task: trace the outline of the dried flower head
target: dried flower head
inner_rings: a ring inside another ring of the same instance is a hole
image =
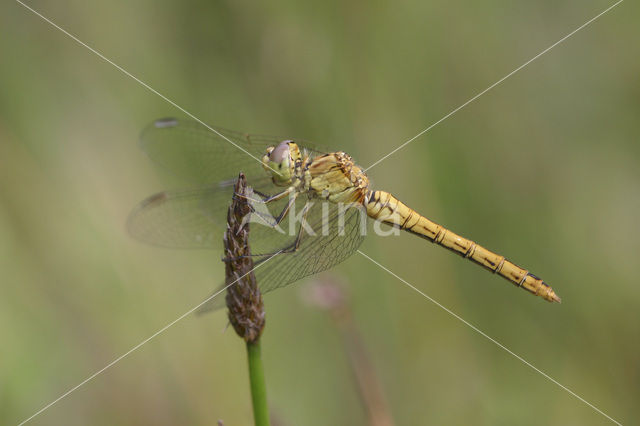
[[[248,342],[254,342],[260,337],[265,324],[265,315],[263,302],[253,271],[254,267],[249,244],[249,237],[250,225],[246,218],[252,211],[247,199],[248,190],[245,176],[241,173],[238,178],[235,188],[233,199],[228,211],[227,220],[227,228],[224,235],[224,245],[225,253],[224,257],[226,278],[226,285],[236,282],[228,288],[226,298],[229,320],[238,335]]]

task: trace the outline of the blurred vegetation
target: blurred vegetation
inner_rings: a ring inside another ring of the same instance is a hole
[[[637,4],[627,1],[371,170],[371,180],[432,219],[503,254],[551,282],[564,304],[549,305],[443,250],[412,236],[367,238],[362,250],[622,423],[639,417],[640,286],[637,275],[640,201],[640,53]],[[201,301],[222,279],[223,269],[218,252],[161,250],[132,241],[123,227],[129,211],[140,199],[167,186],[135,143],[141,128],[156,117],[181,115],[179,111],[18,4],[10,2],[0,7],[0,264],[0,423],[15,425]],[[530,2],[301,2],[195,1],[85,2],[75,0],[52,3],[33,1],[28,4],[206,122],[242,131],[301,137],[350,153],[366,167],[613,3],[600,1]],[[358,255],[334,269],[349,285],[354,315],[397,424],[607,424],[605,418]],[[202,318],[189,316],[33,420],[31,424],[102,425],[214,424],[219,417],[228,425],[250,424],[251,412],[243,342],[225,329],[226,315],[219,313]],[[339,335],[328,316],[299,302],[302,283],[269,295],[263,351],[271,409],[284,425],[362,424],[367,422]]]

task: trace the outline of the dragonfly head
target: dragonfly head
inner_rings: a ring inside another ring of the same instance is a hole
[[[279,186],[290,186],[295,173],[295,168],[296,162],[302,158],[297,144],[290,140],[286,140],[273,147],[269,147],[262,159],[263,167],[271,176],[274,183]]]

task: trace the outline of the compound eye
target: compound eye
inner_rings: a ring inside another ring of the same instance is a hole
[[[284,160],[289,158],[290,153],[289,152],[289,141],[283,141],[274,148],[270,153],[269,157],[271,161],[277,164],[282,164]]]

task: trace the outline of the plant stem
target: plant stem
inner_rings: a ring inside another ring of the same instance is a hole
[[[250,384],[252,398],[254,418],[254,422],[256,426],[269,426],[269,418],[266,394],[266,388],[261,353],[260,338],[253,342],[246,342],[249,368]]]

